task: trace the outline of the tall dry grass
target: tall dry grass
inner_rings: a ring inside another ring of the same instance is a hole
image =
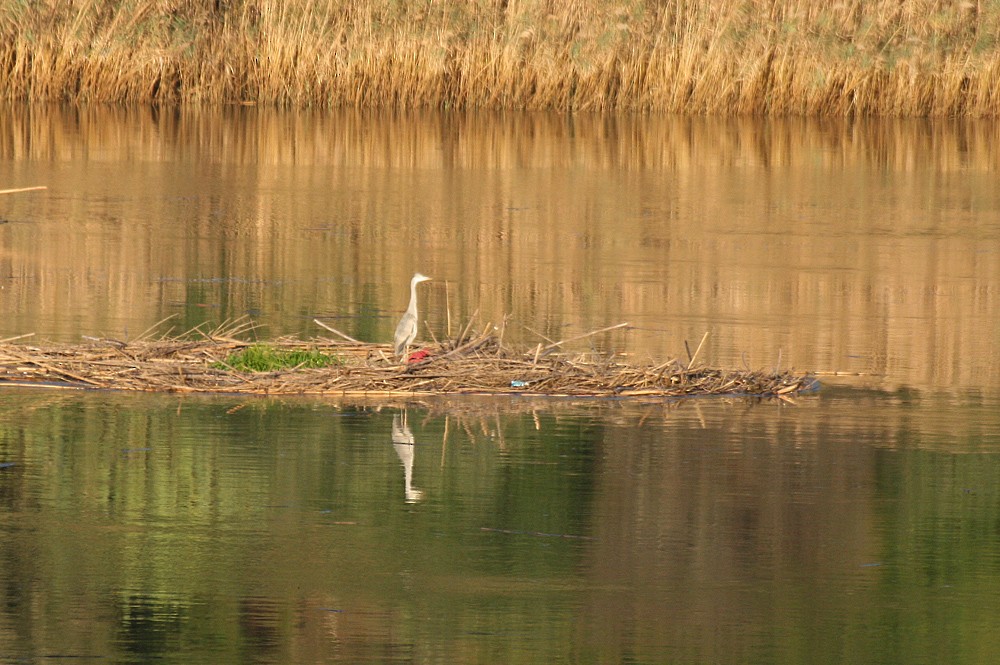
[[[611,0],[425,0],[419,3],[390,0],[50,0],[9,0],[0,7],[0,97],[19,99],[167,103],[188,102],[339,106],[540,108],[661,111],[716,114],[946,116],[996,116],[1000,110],[1000,5],[979,0],[843,0],[832,4],[803,0]]]

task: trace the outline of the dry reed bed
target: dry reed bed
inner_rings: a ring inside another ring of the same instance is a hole
[[[60,344],[36,345],[0,342],[0,384],[50,385],[97,389],[273,395],[360,395],[501,394],[616,397],[676,397],[690,395],[750,395],[787,397],[816,387],[813,377],[790,372],[720,370],[672,360],[658,365],[633,366],[593,354],[567,354],[539,346],[521,353],[503,346],[501,339],[490,331],[428,346],[429,358],[403,365],[388,358],[389,346],[318,339],[306,341],[284,337],[268,344],[279,349],[312,349],[336,356],[341,363],[320,370],[301,367],[269,372],[242,372],[219,367],[232,352],[252,344],[217,331],[194,339],[165,338],[127,342],[99,338],[80,345]]]
[[[230,0],[221,3],[197,0],[82,0],[78,2],[13,2],[0,5],[0,97],[14,99],[131,102],[257,103],[320,106],[640,110],[714,114],[952,116],[1000,116],[1000,4],[943,0],[846,0],[832,4],[805,0],[724,0],[720,2],[651,2],[584,0],[577,2],[469,0],[413,3],[390,0]]]

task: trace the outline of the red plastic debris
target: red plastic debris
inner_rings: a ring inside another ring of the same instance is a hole
[[[430,357],[430,353],[425,350],[419,350],[410,354],[407,359],[407,363],[415,363]]]

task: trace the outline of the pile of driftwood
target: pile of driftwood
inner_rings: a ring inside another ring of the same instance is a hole
[[[208,332],[193,331],[178,338],[148,338],[128,342],[103,338],[87,338],[84,343],[32,345],[19,338],[0,341],[0,383],[141,391],[233,393],[271,395],[525,394],[530,395],[618,397],[671,397],[693,395],[745,395],[785,397],[816,388],[816,381],[809,375],[791,372],[716,369],[676,360],[639,366],[624,363],[614,357],[595,353],[573,354],[561,351],[561,342],[518,351],[507,348],[493,328],[474,334],[467,329],[454,340],[434,343],[404,363],[392,357],[389,345],[319,338],[306,341],[295,338],[280,338],[266,343],[276,349],[312,349],[334,357],[336,363],[324,368],[293,367],[263,372],[240,372],[225,364],[230,354],[255,343],[236,338],[248,328],[243,324]]]

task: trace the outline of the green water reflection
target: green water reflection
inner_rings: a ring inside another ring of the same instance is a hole
[[[0,662],[29,662],[56,656],[116,662],[947,662],[991,662],[1000,655],[993,627],[1000,605],[1000,410],[994,398],[968,398],[941,424],[939,404],[903,394],[829,388],[794,405],[771,402],[699,400],[643,405],[608,402],[501,402],[485,400],[382,406],[306,401],[203,399],[82,392],[4,390],[0,424]]]

